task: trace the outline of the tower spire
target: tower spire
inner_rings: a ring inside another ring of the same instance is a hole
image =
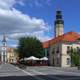
[[[3,38],[2,42],[6,42],[6,34],[4,32],[3,37]]]

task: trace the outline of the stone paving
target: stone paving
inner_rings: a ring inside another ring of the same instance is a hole
[[[67,69],[62,68],[52,67],[45,67],[47,66],[43,67],[38,67],[40,66],[36,67],[28,67],[25,69],[21,69],[10,64],[3,64],[1,65],[0,66],[0,80],[80,80],[80,71],[76,69],[72,69],[66,68]]]
[[[0,76],[24,76],[26,74],[20,70],[19,70],[15,67],[13,65],[7,64],[2,64],[0,68]]]

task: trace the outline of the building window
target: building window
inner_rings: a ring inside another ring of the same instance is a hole
[[[52,53],[53,55],[55,52],[55,48],[53,48]]]
[[[53,54],[56,52],[53,50],[52,53]]]
[[[77,51],[80,55],[80,48],[78,46],[77,49]]]
[[[70,65],[71,61],[70,58],[67,58],[67,65]]]
[[[70,54],[71,51],[70,46],[67,46],[67,54]]]
[[[77,51],[80,51],[80,48],[78,47],[77,46]]]
[[[71,53],[72,53],[74,49],[73,48],[72,46],[71,48]]]
[[[56,53],[59,53],[59,47],[57,47]]]

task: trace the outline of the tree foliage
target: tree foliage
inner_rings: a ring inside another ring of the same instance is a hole
[[[44,53],[43,47],[41,42],[35,37],[36,38],[32,37],[23,37],[19,39],[18,51],[20,58],[28,57],[32,56],[39,57],[37,58],[43,57]]]
[[[72,65],[77,66],[79,65],[79,60],[80,56],[77,50],[75,49],[71,51],[71,61]]]

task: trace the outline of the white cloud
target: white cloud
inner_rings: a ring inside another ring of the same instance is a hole
[[[9,10],[11,7],[12,9],[12,7],[16,2],[16,0],[0,0],[0,9],[5,9]]]
[[[16,48],[17,48],[18,45],[16,44],[12,44],[10,45],[9,46],[9,47]]]
[[[35,0],[34,5],[39,7],[43,7],[43,5],[39,0]]]
[[[12,41],[13,44],[8,45],[11,47],[17,47],[18,46],[17,42],[18,44],[18,39],[21,37],[25,37],[29,36],[36,37],[41,41],[44,42],[53,38],[46,35],[44,35],[44,31],[37,31],[32,33],[25,32],[27,33],[18,33],[8,34],[8,42],[11,41]],[[15,42],[14,43],[14,41],[15,41]]]
[[[18,33],[10,34],[9,37],[10,39],[14,39],[17,40],[21,37],[23,36],[24,37],[30,36],[37,37],[40,41],[45,42],[43,41],[50,40],[52,38],[44,34],[46,32],[42,31],[36,31],[32,33],[27,32],[25,33]]]
[[[29,16],[24,14],[19,11],[13,9],[13,11],[10,10],[10,11],[0,9],[0,29],[1,31],[0,32],[3,32],[1,33],[6,32],[10,32],[8,33],[15,32],[31,32],[44,30],[44,31],[48,30],[48,26],[44,21],[43,19],[38,19],[34,17],[32,18]]]
[[[52,4],[51,1],[52,0],[33,0],[35,1],[31,0],[0,0],[0,7],[1,9],[5,9],[10,10],[8,9],[14,8],[12,7],[16,4],[20,4],[22,6],[28,5],[32,6],[43,7],[46,5],[50,6]]]
[[[47,4],[47,6],[51,6],[52,5],[52,1],[51,3],[52,0],[18,0],[18,4],[22,5],[20,6],[25,6],[29,5],[31,7],[36,7],[34,6],[41,7],[45,7]]]
[[[22,6],[25,6],[24,0],[19,0],[18,3],[19,4]]]
[[[16,0],[0,0],[0,33],[7,33],[9,38],[17,39],[18,38],[22,36],[35,36],[42,41],[45,41],[50,39],[51,38],[47,35],[45,35],[45,30],[47,33],[50,29],[50,26],[42,19],[38,19],[35,17],[30,17],[29,15],[25,14],[24,14],[20,11],[19,11],[12,6],[16,4],[14,3],[18,3],[18,1]],[[22,0],[18,0],[20,1]],[[16,45],[15,43],[14,45]]]

